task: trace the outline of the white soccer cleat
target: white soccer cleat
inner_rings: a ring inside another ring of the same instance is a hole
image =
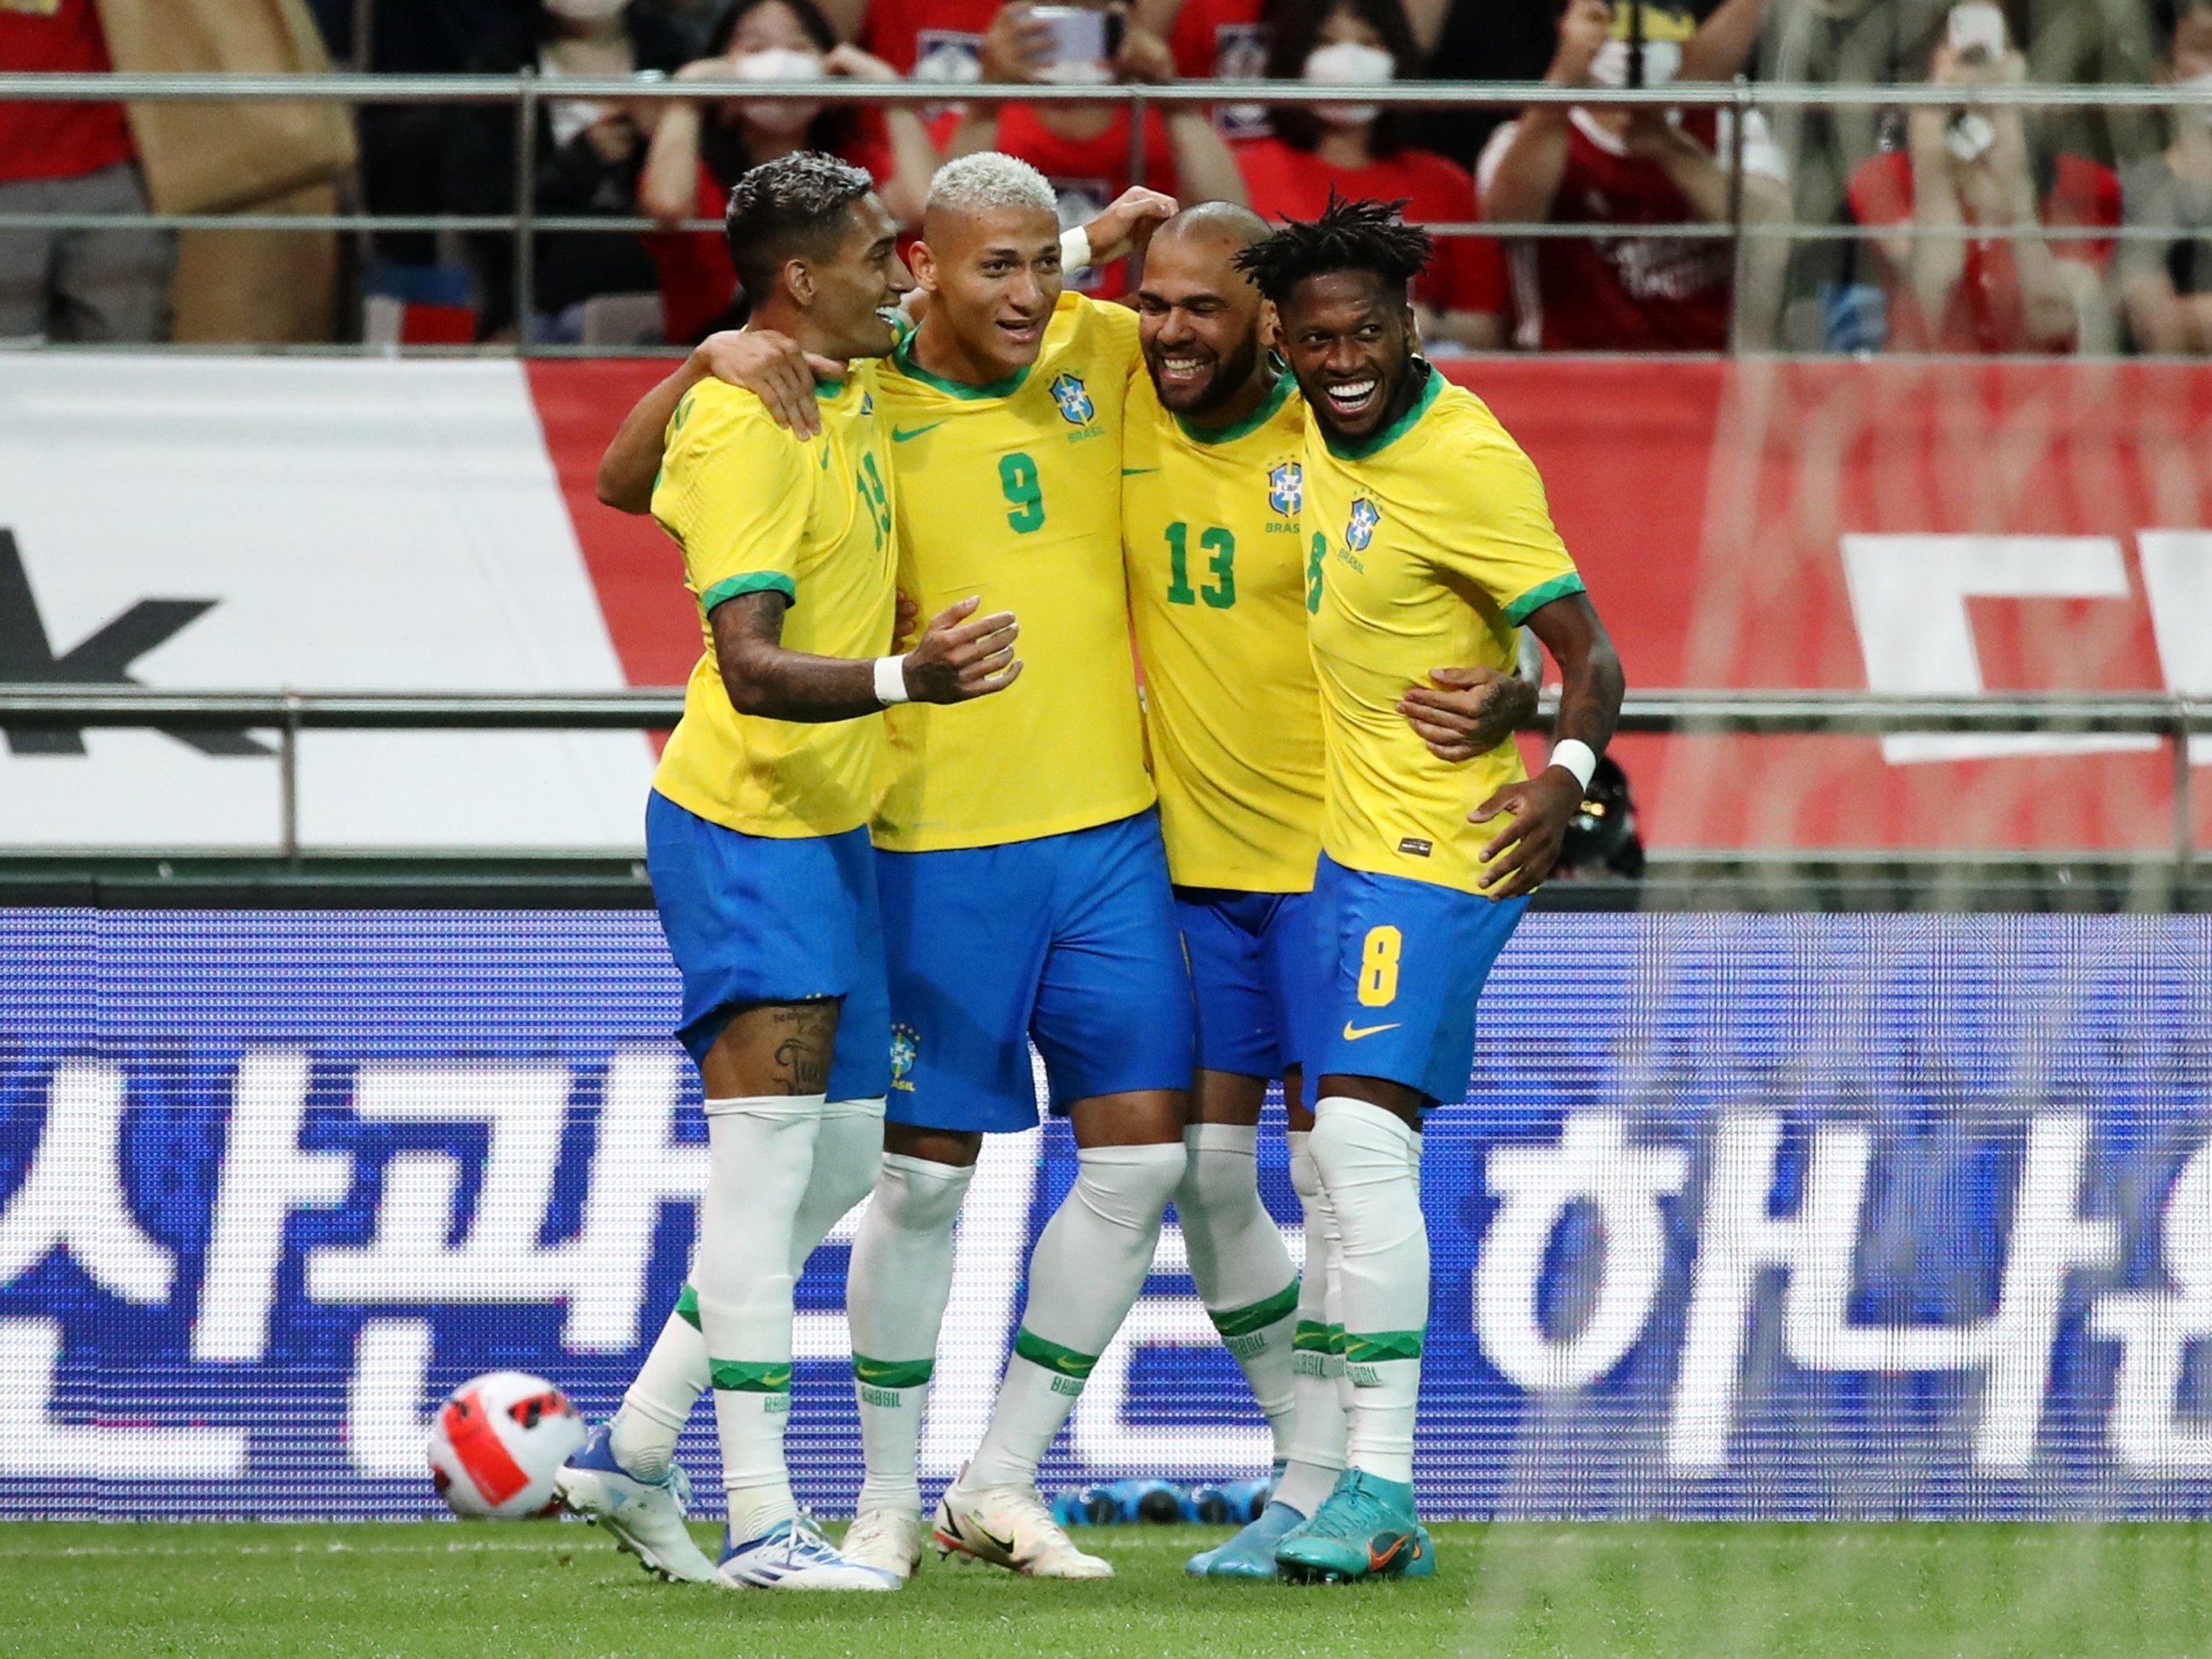
[[[564,1508],[610,1533],[620,1549],[636,1557],[647,1571],[671,1582],[710,1583],[716,1575],[714,1563],[701,1551],[684,1524],[690,1497],[689,1481],[680,1467],[673,1466],[659,1481],[645,1481],[629,1474],[613,1460],[608,1443],[609,1430],[602,1425],[556,1477],[556,1489]]]
[[[1055,1521],[1040,1495],[1030,1486],[967,1487],[963,1477],[945,1492],[935,1513],[934,1538],[942,1555],[958,1553],[1033,1577],[1074,1579],[1109,1579],[1115,1573],[1109,1562],[1079,1550]]]
[[[714,1577],[726,1588],[795,1590],[896,1591],[903,1581],[893,1573],[853,1562],[836,1549],[811,1520],[804,1517],[781,1522],[759,1539],[727,1547]]]
[[[839,1544],[839,1553],[848,1561],[893,1574],[902,1582],[913,1577],[923,1558],[923,1524],[920,1511],[890,1508],[869,1510],[858,1516]]]

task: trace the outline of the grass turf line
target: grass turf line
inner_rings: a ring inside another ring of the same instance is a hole
[[[657,1584],[583,1525],[538,1523],[332,1525],[18,1523],[0,1525],[0,1650],[15,1659],[104,1655],[532,1656],[903,1659],[907,1654],[1121,1656],[1360,1656],[1595,1659],[1600,1656],[1948,1656],[2060,1659],[2204,1653],[2212,1645],[2212,1536],[2190,1525],[1472,1525],[1437,1527],[1440,1575],[1425,1583],[1310,1589],[1188,1581],[1182,1560],[1225,1532],[1180,1527],[1085,1530],[1081,1542],[1113,1560],[1119,1576],[1108,1583],[1045,1583],[931,1560],[912,1586],[896,1595],[735,1593]]]

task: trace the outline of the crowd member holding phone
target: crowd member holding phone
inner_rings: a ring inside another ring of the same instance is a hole
[[[2156,9],[2161,54],[2157,76],[2160,83],[2201,95],[2205,100],[2171,111],[2172,141],[2165,151],[2137,161],[2121,172],[2125,224],[2168,232],[2168,239],[2124,242],[2118,255],[2117,283],[2133,343],[2142,352],[2198,356],[2212,354],[2212,0],[2160,0]]]
[[[2110,240],[2053,240],[2036,234],[2041,228],[2115,226],[2120,220],[2119,182],[2109,169],[2079,155],[2045,154],[2033,142],[2021,109],[1915,106],[1905,116],[1905,146],[1870,157],[1853,176],[1848,196],[1855,220],[1872,230],[1888,294],[1888,344],[1892,350],[1960,352],[2057,352],[2109,345],[2101,276],[2113,250]],[[2025,79],[2025,59],[2013,45],[2003,9],[1986,0],[1952,6],[1929,57],[1929,82],[1964,88],[1995,86]]]
[[[1406,142],[1412,112],[1351,102],[1315,102],[1271,110],[1273,136],[1238,147],[1237,157],[1254,210],[1270,221],[1317,219],[1333,193],[1345,200],[1402,201],[1409,221],[1468,223],[1479,215],[1472,175],[1447,158]],[[1417,49],[1399,0],[1289,0],[1277,9],[1267,78],[1341,84],[1385,84],[1418,73]],[[1460,236],[1439,240],[1435,258],[1413,289],[1422,341],[1428,349],[1492,349],[1504,344],[1506,287],[1503,254],[1492,239]]]
[[[901,78],[889,64],[853,46],[838,42],[830,21],[813,0],[739,0],[717,27],[706,57],[684,66],[674,78],[714,87],[716,96],[665,106],[639,179],[639,206],[665,226],[690,217],[720,218],[732,187],[751,167],[804,150],[831,154],[866,169],[877,182],[879,200],[901,224],[915,222],[939,157],[918,112],[907,106],[826,109],[817,104],[738,97],[737,84],[842,76],[878,82]],[[670,231],[647,240],[657,266],[668,340],[684,344],[741,320],[745,308],[724,235]]]
[[[1146,112],[1144,128],[1144,177],[1132,178],[1129,113],[1122,106],[1084,103],[998,104],[970,100],[943,141],[947,158],[995,150],[1027,161],[1051,181],[1064,229],[1084,224],[1132,186],[1143,185],[1188,200],[1221,200],[1244,204],[1247,192],[1236,162],[1205,108],[1188,104]],[[995,15],[982,41],[981,71],[985,82],[1075,84],[1169,82],[1177,76],[1173,53],[1158,34],[1126,21],[1119,8],[1101,4],[1041,6],[1007,4]],[[1120,264],[1069,278],[1069,286],[1097,297],[1114,297],[1127,290],[1126,274]]]
[[[1569,350],[1721,351],[1729,343],[1736,252],[1726,239],[1668,237],[1660,227],[1729,222],[1735,203],[1734,112],[1724,110],[1592,109],[1537,104],[1496,130],[1477,165],[1483,218],[1498,222],[1650,225],[1653,234],[1545,239],[1511,245],[1509,255],[1518,345]],[[1686,9],[1656,0],[1567,0],[1547,84],[1603,88],[1665,86],[1718,55]],[[1786,221],[1790,212],[1785,161],[1762,116],[1747,114],[1741,146],[1741,213],[1747,222]],[[1768,244],[1753,242],[1751,259],[1765,254]]]

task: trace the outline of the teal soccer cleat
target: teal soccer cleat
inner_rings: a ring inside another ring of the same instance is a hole
[[[1432,1555],[1413,1513],[1413,1488],[1355,1469],[1347,1471],[1310,1521],[1282,1540],[1274,1556],[1282,1577],[1298,1582],[1353,1582],[1367,1578],[1404,1577],[1422,1554]]]
[[[1269,1502],[1263,1512],[1226,1543],[1192,1557],[1186,1564],[1185,1573],[1194,1577],[1273,1580],[1279,1576],[1275,1556],[1276,1547],[1285,1537],[1305,1523],[1307,1518],[1295,1509],[1278,1502]]]

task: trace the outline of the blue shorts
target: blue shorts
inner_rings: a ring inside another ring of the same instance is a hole
[[[1305,893],[1273,894],[1178,886],[1174,890],[1176,912],[1190,968],[1196,1019],[1199,1064],[1204,1069],[1273,1079],[1300,1063],[1304,1044],[1312,1037],[1325,988],[1316,952],[1311,895]]]
[[[890,1016],[877,886],[877,857],[864,828],[830,836],[785,839],[750,836],[705,820],[655,792],[649,795],[646,815],[648,871],[664,931],[682,978],[683,995],[678,1038],[696,1061],[702,1061],[732,1015],[745,1005],[843,999],[827,1087],[831,1101],[883,1097],[890,1083]]]
[[[1157,812],[1151,811],[1072,833],[984,848],[878,854],[894,1024],[890,1121],[945,1131],[1012,1133],[1033,1127],[1038,1120],[1029,1044],[1033,1039],[1045,1062],[1053,1111],[1102,1094],[1190,1086],[1194,1053],[1189,980],[1176,924]]]
[[[1418,1090],[1432,1103],[1462,1102],[1468,1087],[1473,1058],[1476,1001],[1490,969],[1527,907],[1527,898],[1497,901],[1452,888],[1345,868],[1324,854],[1320,860],[1313,897],[1319,939],[1328,972],[1316,1063],[1308,1068],[1308,1097],[1315,1096],[1314,1080],[1324,1073],[1376,1078]]]

